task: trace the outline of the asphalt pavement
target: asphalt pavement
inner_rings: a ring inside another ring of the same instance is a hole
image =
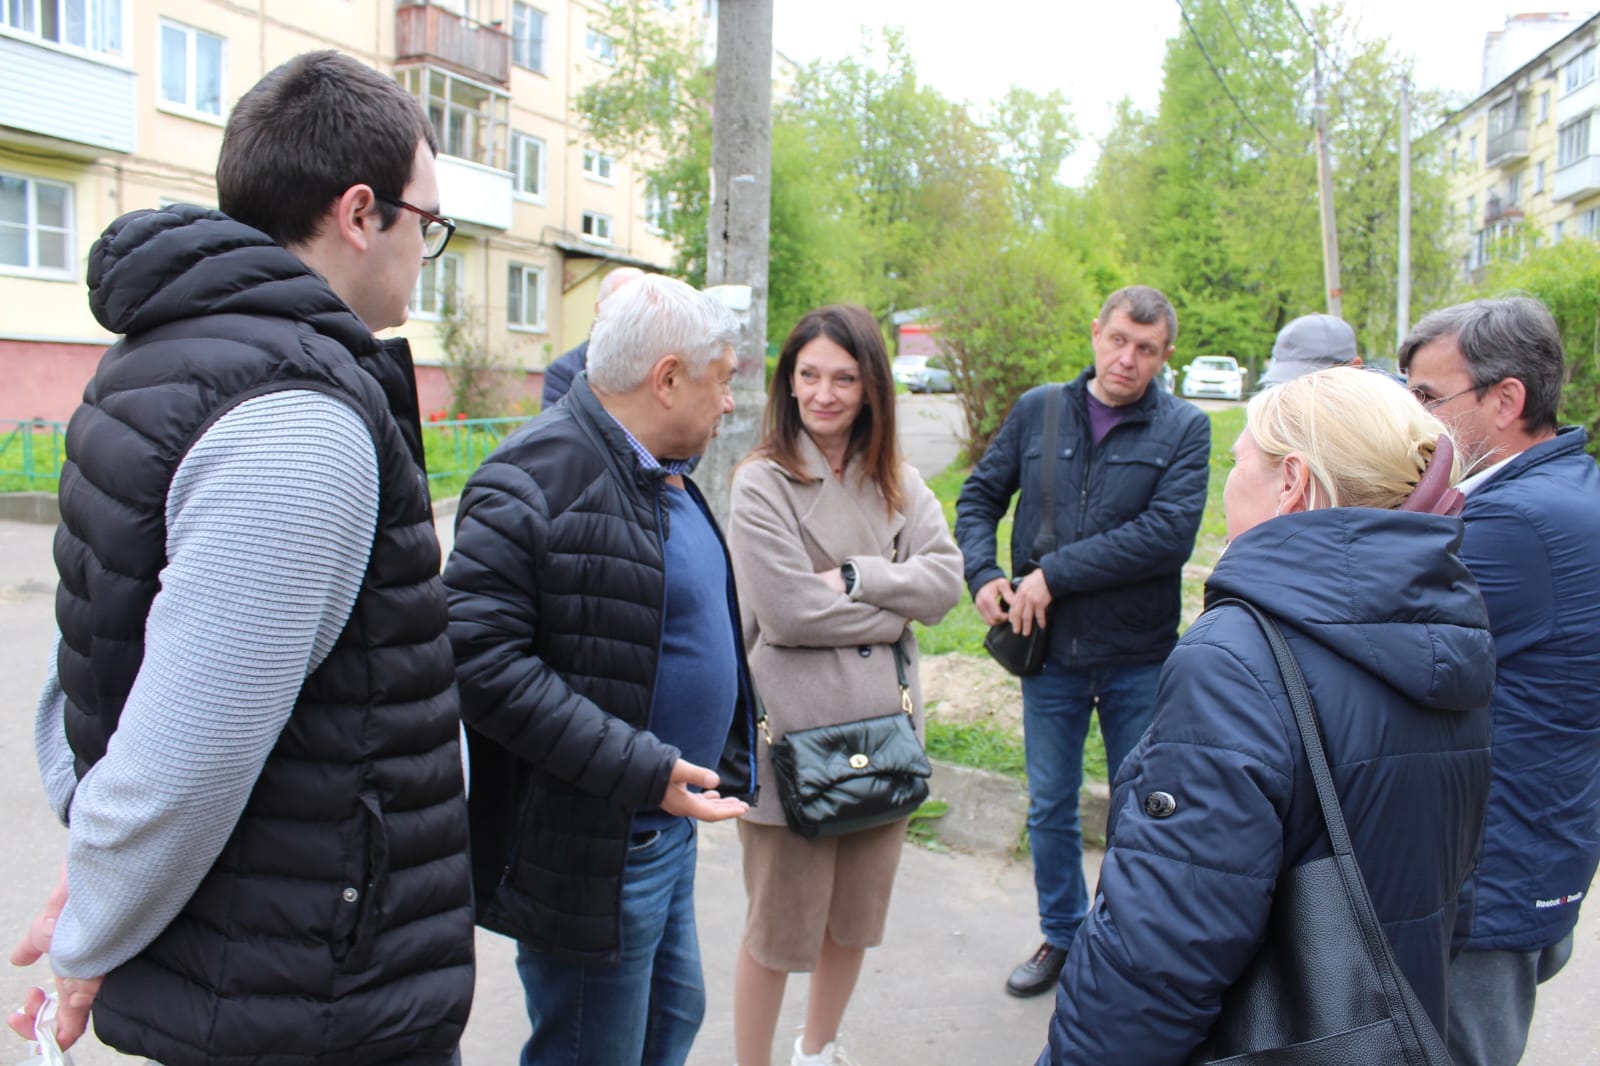
[[[1027,862],[931,851],[908,844],[903,855],[884,945],[870,952],[845,1024],[843,1041],[854,1062],[869,1066],[990,1066],[1032,1063],[1043,1045],[1051,999],[1019,1000],[1004,994],[1003,979],[1038,942],[1030,869]],[[59,870],[66,835],[46,808],[33,759],[31,716],[54,636],[51,526],[0,521],[0,703],[7,723],[0,731],[0,796],[9,831],[12,870],[0,883],[0,946],[13,943],[43,901]],[[730,823],[702,829],[697,886],[697,910],[709,1001],[706,1021],[689,1066],[732,1065],[732,964],[743,919],[744,902],[736,835]],[[1543,989],[1526,1063],[1532,1066],[1600,1066],[1600,906],[1585,907],[1572,963]],[[476,1001],[463,1044],[464,1066],[511,1066],[527,1033],[520,985],[514,972],[512,945],[503,938],[479,931]],[[956,459],[959,412],[951,397],[909,397],[901,400],[901,430],[928,439],[906,451],[927,477]],[[18,1003],[26,987],[48,977],[44,963],[25,971],[0,966],[0,1005]],[[804,1017],[804,976],[793,979],[780,1024],[779,1045],[786,1048]],[[72,1050],[78,1066],[123,1066],[136,1062],[101,1046],[90,1036]],[[23,1045],[0,1032],[0,1063],[22,1058]],[[1100,855],[1090,853],[1085,868],[1093,884]],[[450,518],[443,518],[440,531],[448,539]]]

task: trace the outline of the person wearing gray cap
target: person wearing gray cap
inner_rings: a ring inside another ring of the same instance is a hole
[[[1320,313],[1301,316],[1288,323],[1279,333],[1274,344],[1270,363],[1260,382],[1262,388],[1284,383],[1308,373],[1339,365],[1360,365],[1362,361],[1358,353],[1355,333],[1350,325],[1338,317]]]

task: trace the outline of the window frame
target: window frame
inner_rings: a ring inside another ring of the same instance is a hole
[[[614,244],[615,225],[612,216],[603,212],[585,209],[581,214],[580,223],[580,233],[583,239],[592,243],[610,246]],[[605,231],[604,235],[599,234],[601,229]]]
[[[67,20],[61,8],[68,0],[0,0],[0,31],[32,38],[50,45],[92,57],[109,57],[120,61],[127,58],[124,37],[126,6],[124,0],[84,0],[83,42],[66,39]],[[47,36],[44,31],[43,13],[46,7],[54,9],[57,37]],[[13,21],[12,11],[15,7],[23,17],[22,23]]]
[[[548,312],[546,290],[547,273],[544,267],[511,260],[508,264],[508,283],[506,323],[508,331],[530,333],[546,333]],[[536,321],[527,321],[527,297],[530,291],[528,286],[530,274],[537,277],[537,285],[532,291],[536,293],[538,316]]]
[[[585,53],[593,60],[609,65],[616,65],[616,41],[610,35],[589,26],[586,30],[585,43]]]
[[[460,252],[445,251],[433,259],[424,260],[415,285],[412,297],[408,304],[409,318],[420,321],[441,321],[444,316],[444,302],[441,298],[446,290],[441,280],[447,262],[454,267],[455,283],[452,290],[458,300],[467,289],[464,282],[465,260]],[[434,277],[433,288],[436,299],[440,300],[439,305],[432,309],[425,307],[423,300],[423,277],[431,273]]]
[[[521,0],[513,0],[511,24],[512,47],[511,51],[513,64],[521,69],[541,74],[546,74],[545,57],[545,29],[549,15],[542,9]],[[537,17],[539,29],[537,38],[519,33],[519,24],[524,14]],[[535,40],[538,46],[537,55],[529,57],[538,64],[532,65],[522,62],[519,56],[525,43]]]
[[[76,187],[71,183],[14,171],[0,170],[0,176],[23,182],[25,215],[21,226],[28,263],[21,265],[0,262],[0,276],[56,281],[76,282],[79,278],[77,267],[76,218]],[[52,187],[63,191],[63,206],[64,226],[43,226],[38,220],[38,190],[40,186]],[[66,262],[62,268],[39,266],[39,237],[42,230],[62,236]],[[16,223],[0,222],[8,228],[17,227]]]
[[[1583,88],[1594,81],[1596,76],[1596,46],[1590,45],[1565,63],[1562,68],[1562,77],[1563,95],[1569,95]]]
[[[548,145],[544,138],[513,129],[510,139],[510,168],[513,178],[513,197],[529,203],[543,204],[547,202],[548,174]],[[528,143],[536,144],[538,148],[538,159],[537,189],[531,193],[525,189],[525,175],[523,167],[523,145]]]
[[[160,110],[217,125],[223,125],[227,109],[224,99],[227,87],[228,41],[222,35],[163,16],[158,19],[158,57],[156,77],[157,106]],[[216,91],[217,110],[212,112],[197,105],[198,94],[197,43],[200,36],[214,39],[218,45],[217,82]],[[165,96],[166,50],[166,32],[169,28],[184,35],[185,97],[184,101],[175,101]]]
[[[581,168],[585,177],[593,181],[608,185],[615,185],[616,157],[596,149],[583,149]]]
[[[1557,171],[1580,163],[1591,155],[1591,114],[1585,114],[1580,117],[1558,127],[1557,134]],[[1574,131],[1582,130],[1581,135]]]

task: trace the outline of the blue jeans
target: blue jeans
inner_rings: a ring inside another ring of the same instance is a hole
[[[650,840],[629,849],[622,893],[621,959],[613,965],[586,964],[562,960],[524,944],[518,944],[517,967],[533,1032],[521,1053],[521,1066],[682,1066],[704,1018],[706,1000],[694,913],[693,889],[696,863],[696,834],[693,822],[682,818]]]
[[[1069,669],[1047,660],[1041,673],[1022,679],[1026,768],[1030,792],[1028,823],[1042,934],[1051,945],[1068,949],[1087,911],[1088,899],[1084,876],[1079,801],[1083,770],[1083,751],[1092,711],[1097,711],[1106,751],[1108,776],[1114,777],[1119,765],[1142,736],[1153,716],[1156,690],[1161,668],[1159,663],[1103,668]]]

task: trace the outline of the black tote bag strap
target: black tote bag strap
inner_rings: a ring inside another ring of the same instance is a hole
[[[1293,710],[1337,866],[1345,882],[1352,917],[1380,977],[1390,1012],[1400,1030],[1408,1064],[1419,1066],[1447,1066],[1450,1060],[1435,1026],[1401,972],[1386,935],[1382,931],[1356,859],[1324,749],[1314,705],[1298,662],[1273,619],[1245,600],[1228,597],[1209,605],[1207,609],[1228,605],[1244,609],[1255,619],[1272,650]]]

